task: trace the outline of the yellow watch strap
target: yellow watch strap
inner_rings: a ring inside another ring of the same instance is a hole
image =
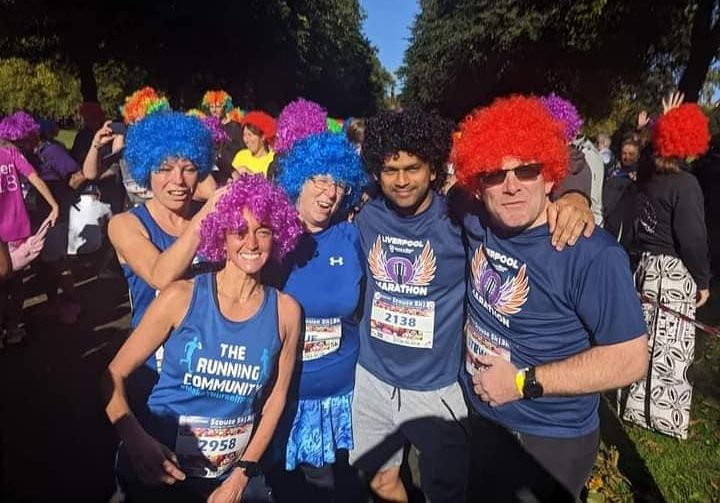
[[[524,389],[526,372],[529,369],[525,368],[518,371],[515,377],[515,382],[517,390],[520,396],[524,396],[523,389]]]

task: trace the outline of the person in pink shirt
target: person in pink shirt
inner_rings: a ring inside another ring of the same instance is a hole
[[[46,185],[18,148],[26,142],[37,141],[39,126],[29,114],[19,111],[0,121],[0,216],[0,241],[7,242],[11,252],[31,235],[30,220],[25,206],[21,182],[21,176],[25,178],[48,203],[51,210],[45,222],[52,227],[59,216],[59,206]],[[19,272],[11,275],[0,293],[0,323],[5,326],[0,335],[0,347],[4,346],[2,339],[6,339],[8,343],[18,343],[25,337],[25,331],[19,325],[23,299],[22,276]]]

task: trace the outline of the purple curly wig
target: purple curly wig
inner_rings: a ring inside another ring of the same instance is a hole
[[[306,100],[302,98],[299,98],[284,107],[279,116],[277,122],[277,134],[274,148],[277,153],[281,154],[291,149],[294,143],[313,134],[325,132],[327,129],[327,113],[325,109],[317,103]]]
[[[569,141],[573,140],[580,130],[583,124],[583,120],[574,104],[568,100],[560,97],[553,93],[549,95],[540,98],[543,105],[553,119],[559,122],[562,126],[564,130],[566,140]]]
[[[216,146],[231,139],[224,129],[221,120],[215,117],[207,116],[208,117],[201,118],[201,120],[211,133],[213,142]]]
[[[201,222],[201,243],[198,251],[200,255],[211,261],[222,261],[226,259],[225,239],[227,231],[241,231],[247,228],[247,223],[242,214],[242,210],[246,208],[254,215],[257,220],[269,226],[272,231],[272,256],[277,262],[281,262],[285,255],[294,249],[303,230],[297,211],[283,191],[261,176],[243,174],[238,180],[228,184],[228,190],[219,200],[214,210]]]
[[[0,138],[10,141],[18,141],[34,134],[37,135],[40,133],[40,125],[35,121],[31,115],[23,111],[16,111],[16,112],[0,121]]]

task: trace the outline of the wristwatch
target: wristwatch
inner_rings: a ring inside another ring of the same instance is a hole
[[[534,399],[543,396],[544,391],[542,386],[536,379],[536,367],[533,366],[528,368],[525,372],[525,376],[524,383],[522,391],[523,399]]]
[[[251,461],[244,460],[240,460],[235,463],[236,467],[243,469],[244,473],[245,473],[246,477],[251,478],[255,477],[261,474],[261,469],[259,463]]]

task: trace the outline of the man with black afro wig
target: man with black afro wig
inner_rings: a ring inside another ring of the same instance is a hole
[[[415,109],[409,109],[404,111],[385,111],[367,121],[362,153],[363,159],[369,171],[378,179],[388,159],[397,156],[403,152],[426,162],[434,173],[435,178],[429,187],[438,191],[443,186],[447,177],[446,165],[451,151],[453,123],[435,114]]]
[[[458,380],[462,351],[462,337],[464,282],[466,264],[460,225],[450,218],[445,198],[438,192],[446,180],[446,163],[450,154],[452,125],[438,116],[416,110],[383,112],[367,121],[362,153],[366,166],[379,184],[380,194],[365,205],[355,218],[361,237],[362,252],[367,259],[367,285],[360,329],[360,348],[352,408],[353,446],[351,461],[364,473],[372,475],[369,487],[384,501],[407,501],[407,494],[399,475],[404,444],[410,442],[421,452],[420,466],[423,491],[432,502],[465,501],[468,453],[465,432],[459,423],[467,419],[467,409]]]

